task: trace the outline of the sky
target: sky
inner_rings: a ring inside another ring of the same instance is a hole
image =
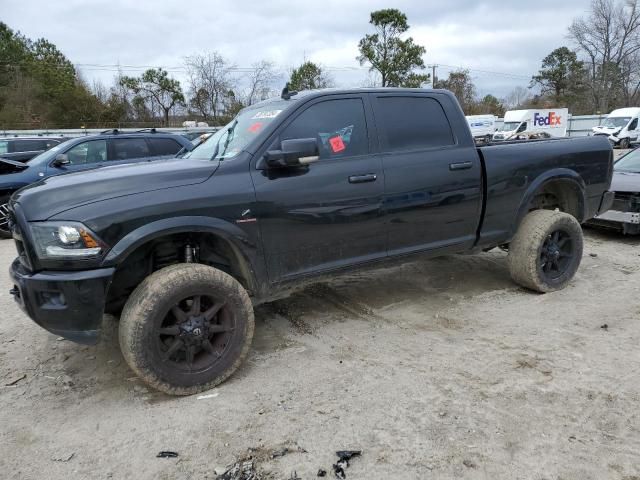
[[[438,64],[437,75],[440,79],[459,67],[469,69],[480,96],[490,93],[502,99],[516,86],[528,86],[530,79],[539,69],[542,58],[559,46],[572,46],[566,32],[572,20],[587,13],[590,0],[537,0],[529,2],[466,0],[433,1],[325,0],[315,2],[198,0],[181,1],[165,0],[108,0],[0,0],[0,20],[32,39],[43,37],[54,43],[75,64],[88,81],[98,80],[110,86],[119,64],[126,75],[139,75],[146,67],[163,67],[186,86],[185,56],[216,50],[241,69],[261,60],[273,61],[280,72],[282,87],[291,69],[306,60],[322,64],[338,87],[356,87],[366,85],[369,75],[367,67],[361,67],[357,60],[359,39],[373,30],[368,22],[370,11],[384,8],[397,8],[407,15],[410,26],[409,35],[426,48],[425,65]]]

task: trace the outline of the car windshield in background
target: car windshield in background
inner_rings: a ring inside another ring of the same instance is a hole
[[[505,122],[503,124],[499,130],[502,131],[512,131],[516,129],[520,124],[522,122]]]
[[[254,108],[240,112],[235,119],[193,150],[185,155],[184,158],[208,160],[218,159],[222,160],[235,157],[272,121],[281,113],[288,104],[284,102],[271,102],[259,108]]]
[[[628,124],[631,119],[630,117],[610,117],[612,118],[607,118],[603,124],[602,125],[603,127],[612,128],[624,127]]]
[[[640,173],[640,149],[637,149],[622,157],[619,161],[614,164],[614,170],[618,172],[635,173]]]

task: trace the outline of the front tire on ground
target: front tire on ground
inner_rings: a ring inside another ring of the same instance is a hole
[[[580,264],[583,251],[583,235],[581,227],[577,220],[569,214],[557,211],[543,210],[536,210],[527,214],[521,223],[509,247],[508,264],[512,279],[520,285],[535,291],[544,293],[563,289],[573,278]]]
[[[227,379],[240,365],[248,353],[254,332],[254,315],[250,298],[240,283],[228,274],[209,266],[198,264],[177,264],[162,269],[147,277],[132,293],[122,312],[119,329],[120,344],[125,360],[133,371],[152,387],[171,395],[188,395],[212,388]]]

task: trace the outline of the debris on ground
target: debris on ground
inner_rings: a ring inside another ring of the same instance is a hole
[[[256,470],[253,460],[249,459],[250,460],[241,460],[228,467],[226,471],[216,477],[216,480],[261,480],[262,478],[260,474]]]
[[[217,392],[215,393],[203,395],[197,397],[197,400],[200,400],[214,398],[218,397],[219,393]]]
[[[596,258],[598,255],[595,253],[590,253],[589,255],[594,258]]]
[[[9,379],[5,384],[5,386],[13,386],[17,384],[19,382],[27,377],[27,375],[25,374],[21,374]]]
[[[57,462],[61,462],[65,463],[69,461],[75,456],[75,452],[73,452],[69,454],[56,455],[51,458],[53,461]]]
[[[473,461],[465,459],[464,461],[463,459],[463,465],[468,468],[473,468],[473,469],[477,468],[477,466]]]
[[[601,327],[600,328],[604,330],[608,330],[608,324],[604,323],[606,324],[601,325]]]
[[[155,456],[158,458],[174,458],[178,457],[178,453],[173,451],[161,451]]]
[[[325,477],[327,475],[327,471],[323,469],[319,469],[317,475],[317,477]]]
[[[362,452],[354,450],[345,450],[343,451],[337,451],[336,454],[339,459],[337,463],[333,465],[333,469],[335,477],[339,479],[346,479],[346,474],[345,470],[350,466],[349,461],[354,457],[360,456]]]

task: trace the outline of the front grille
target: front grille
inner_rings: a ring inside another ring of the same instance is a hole
[[[640,211],[640,198],[637,194],[626,192],[615,192],[613,206],[612,204],[611,210],[626,212],[635,212]]]

